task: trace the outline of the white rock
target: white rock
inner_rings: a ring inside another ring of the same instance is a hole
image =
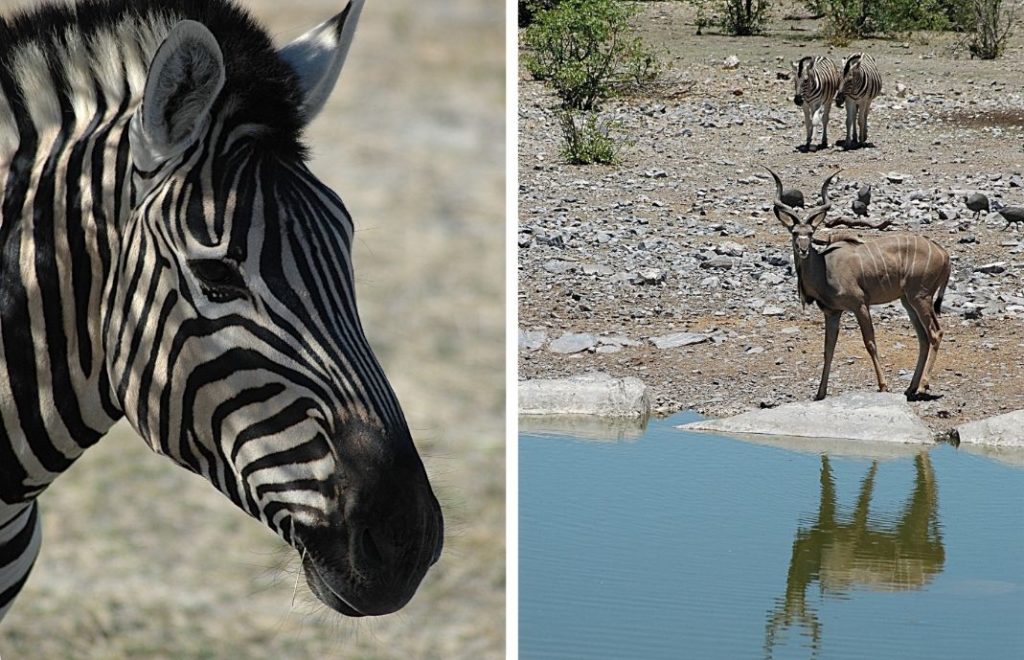
[[[549,344],[548,350],[555,353],[568,354],[584,351],[593,348],[597,343],[594,336],[586,333],[565,333]]]
[[[613,417],[646,416],[650,410],[650,398],[645,384],[637,378],[630,377],[618,379],[604,373],[594,373],[559,379],[535,379],[518,382],[519,415],[553,415],[568,414],[609,416]]]
[[[1024,410],[1018,410],[1012,412],[968,423],[957,427],[961,445],[965,444],[1024,448]]]
[[[710,335],[703,333],[680,332],[667,335],[652,337],[649,339],[658,349],[668,349],[702,343],[707,341],[711,338]]]
[[[916,415],[903,396],[898,394],[854,392],[814,402],[796,402],[769,409],[752,411],[729,418],[699,421],[677,427],[681,429],[707,431],[729,434],[763,434],[815,438],[845,438],[868,441],[904,443],[933,443],[933,433]]]
[[[734,55],[729,55],[724,61],[723,65],[725,69],[729,70],[738,68],[740,61],[738,57]]]

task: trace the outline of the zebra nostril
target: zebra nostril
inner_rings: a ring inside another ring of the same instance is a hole
[[[359,544],[362,558],[366,563],[375,566],[381,566],[384,562],[384,558],[378,545],[370,528],[365,528],[360,535]]]

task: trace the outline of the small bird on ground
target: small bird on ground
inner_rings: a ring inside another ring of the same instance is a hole
[[[794,208],[805,208],[805,202],[803,194],[799,189],[793,188],[783,189],[781,200],[784,204]]]
[[[1020,224],[1024,223],[1024,207],[1016,206],[1003,206],[995,211],[999,214],[1008,222],[1003,229],[1005,230],[1009,228],[1011,224]]]
[[[966,207],[975,213],[974,219],[977,220],[981,211],[990,212],[990,204],[988,199],[983,193],[976,192],[966,196]]]
[[[868,216],[868,207],[871,201],[871,188],[870,184],[862,184],[856,193],[857,198],[853,200],[851,207],[855,215],[864,217]]]

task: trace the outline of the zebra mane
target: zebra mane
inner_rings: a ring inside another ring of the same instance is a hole
[[[843,72],[844,76],[848,74],[855,60],[858,64],[863,54],[864,53],[859,53],[850,56],[846,61]]]
[[[99,102],[108,108],[129,107],[141,97],[148,65],[164,36],[179,20],[190,19],[203,23],[221,45],[227,77],[216,110],[234,125],[251,125],[259,143],[282,155],[303,158],[307,155],[302,142],[302,130],[306,120],[301,109],[301,91],[297,75],[279,56],[268,35],[247,12],[229,0],[81,0],[75,4],[47,4],[0,19],[0,154],[17,133],[17,117],[27,114],[59,126],[69,110],[85,123],[96,114]]]

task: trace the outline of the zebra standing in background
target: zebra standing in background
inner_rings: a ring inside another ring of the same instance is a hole
[[[827,128],[832,102],[840,83],[840,73],[833,61],[825,56],[807,56],[791,63],[794,73],[794,85],[795,89],[794,102],[797,106],[803,108],[806,136],[805,151],[810,151],[814,125],[820,123],[822,130],[822,137],[819,148],[828,148]]]
[[[857,53],[845,59],[841,84],[836,94],[835,100],[837,108],[846,107],[846,137],[844,143],[844,149],[856,148],[867,144],[867,120],[871,101],[882,92],[882,80],[881,75],[872,56],[865,53]]]
[[[341,200],[307,169],[302,129],[324,106],[342,68],[364,0],[350,0],[342,12],[278,51],[249,15],[226,0],[88,0],[77,5],[53,4],[0,21],[0,539],[0,618],[26,580],[41,543],[37,496],[123,415],[155,452],[204,477],[242,509],[263,522],[299,552],[309,588],[330,608],[351,616],[384,614],[402,608],[441,553],[443,518],[397,400],[364,335],[357,315],[351,256],[353,223]]]

